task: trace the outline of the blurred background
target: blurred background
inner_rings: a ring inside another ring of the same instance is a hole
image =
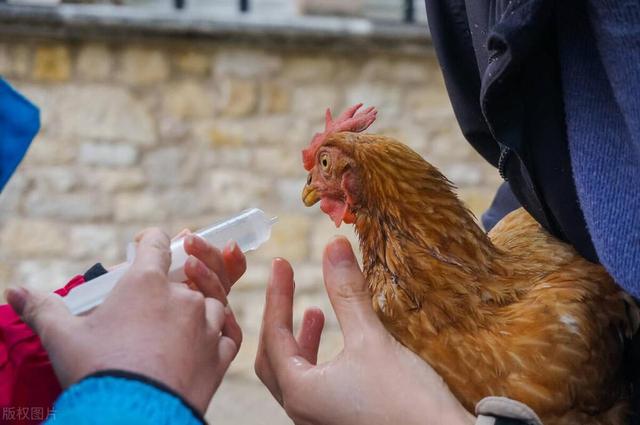
[[[249,270],[229,297],[245,333],[244,346],[206,416],[214,424],[277,425],[290,423],[252,372],[270,259],[276,255],[290,259],[296,271],[296,320],[306,306],[320,306],[329,316],[322,343],[322,359],[339,352],[342,338],[322,286],[320,262],[323,247],[333,234],[353,235],[348,225],[338,229],[316,208],[305,208],[299,198],[306,176],[299,153],[322,127],[325,107],[338,111],[359,101],[381,110],[371,131],[397,136],[442,169],[477,216],[487,207],[501,178],[466,143],[458,130],[428,35],[422,0],[128,0],[97,1],[19,0],[0,2],[0,73],[41,108],[42,128],[24,161],[0,197],[0,285],[27,284],[51,291],[100,260],[108,266],[123,260],[125,246],[139,229],[154,225],[174,234],[185,227],[196,229],[248,207],[259,207],[280,218],[269,244],[249,256]]]

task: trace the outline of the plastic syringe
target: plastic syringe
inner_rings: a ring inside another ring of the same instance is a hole
[[[269,218],[262,210],[255,208],[244,211],[237,215],[198,231],[194,233],[205,239],[214,246],[221,249],[231,240],[235,241],[244,253],[256,249],[270,238],[272,225],[276,222],[277,218]],[[76,315],[86,312],[101,304],[113,288],[130,267],[132,258],[128,258],[126,263],[122,264],[116,268],[73,289],[63,299],[69,310]],[[184,249],[184,237],[171,243],[171,250],[172,258],[168,276],[170,281],[177,282],[185,281],[184,264],[188,257]]]

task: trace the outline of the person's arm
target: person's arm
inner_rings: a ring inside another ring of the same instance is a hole
[[[181,396],[160,382],[134,373],[114,370],[95,373],[85,378],[68,388],[57,401],[48,416],[47,425],[65,424],[84,425],[103,425],[124,423],[142,425],[161,425],[165,424],[200,425],[205,423],[202,415]]]

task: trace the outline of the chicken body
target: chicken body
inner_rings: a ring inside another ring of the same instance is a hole
[[[365,275],[371,291],[373,307],[386,327],[394,337],[429,363],[444,379],[465,408],[472,412],[476,403],[486,396],[505,396],[523,402],[536,411],[546,425],[623,425],[628,412],[629,379],[624,368],[625,341],[636,332],[638,320],[638,310],[632,299],[621,290],[601,266],[585,261],[573,248],[549,235],[522,208],[508,215],[487,235],[480,229],[472,215],[458,199],[450,182],[431,165],[405,145],[386,137],[345,132],[328,135],[313,151],[314,162],[303,196],[307,206],[321,200],[321,208],[339,225],[341,221],[353,223],[359,237]]]

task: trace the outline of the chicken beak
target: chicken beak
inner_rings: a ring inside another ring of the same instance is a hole
[[[309,184],[307,184],[304,188],[302,194],[302,199],[305,206],[309,207],[313,205],[319,201],[320,199],[317,192],[316,188]]]

